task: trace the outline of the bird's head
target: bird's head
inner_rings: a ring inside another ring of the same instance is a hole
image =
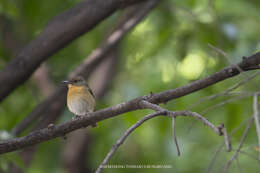
[[[68,84],[69,87],[78,86],[84,86],[88,87],[86,80],[82,77],[80,76],[78,76],[71,79],[72,80],[63,81],[63,83]]]

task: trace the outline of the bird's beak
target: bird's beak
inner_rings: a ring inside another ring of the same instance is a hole
[[[61,82],[65,84],[70,84],[70,81],[66,80],[64,81]]]

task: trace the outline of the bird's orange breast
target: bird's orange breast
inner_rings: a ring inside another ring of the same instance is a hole
[[[88,89],[84,86],[74,86],[70,84],[69,83],[68,98],[72,98],[82,95],[86,94],[87,90]]]

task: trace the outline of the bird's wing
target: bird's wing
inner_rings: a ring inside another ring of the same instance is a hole
[[[96,97],[91,89],[88,87],[88,89],[91,94],[95,99]]]

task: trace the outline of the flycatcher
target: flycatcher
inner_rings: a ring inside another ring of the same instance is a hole
[[[78,118],[81,116],[87,115],[88,112],[93,112],[95,108],[96,103],[95,101],[95,97],[92,91],[83,77],[79,76],[79,77],[72,78],[71,80],[67,81],[62,81],[67,84],[68,84],[67,103],[68,108],[76,117],[74,118]]]

